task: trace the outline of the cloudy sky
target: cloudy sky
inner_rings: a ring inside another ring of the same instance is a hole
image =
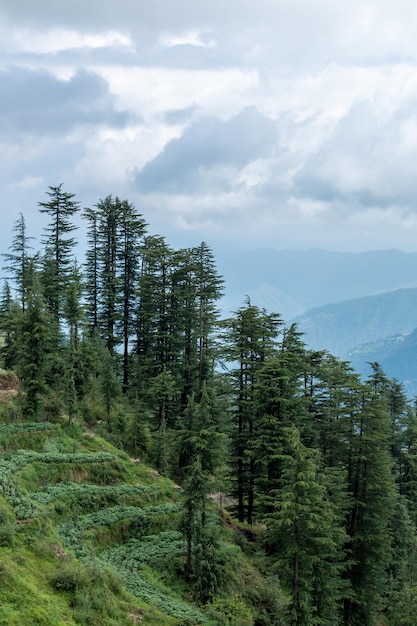
[[[9,233],[20,211],[24,214],[30,234],[39,235],[46,217],[38,213],[37,203],[45,200],[47,187],[63,182],[65,190],[76,194],[81,206],[91,206],[110,193],[132,201],[148,221],[150,232],[165,235],[171,245],[192,245],[204,240],[213,246],[300,248],[318,247],[351,251],[381,248],[417,249],[417,3],[412,0],[221,0],[0,0],[0,202],[1,220],[0,247],[9,245]]]

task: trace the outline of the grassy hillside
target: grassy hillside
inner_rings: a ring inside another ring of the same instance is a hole
[[[178,526],[181,513],[181,492],[179,488],[137,459],[132,459],[111,445],[96,432],[86,431],[77,425],[42,423],[0,423],[0,623],[9,626],[56,626],[83,624],[118,626],[140,624],[168,626],[197,624],[245,626],[279,624],[280,595],[276,582],[268,582],[256,566],[256,551],[225,513],[222,534],[223,550],[229,581],[224,593],[208,606],[199,606],[193,601],[183,570],[185,548]]]

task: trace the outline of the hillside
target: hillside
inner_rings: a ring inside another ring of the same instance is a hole
[[[366,343],[357,347],[346,355],[355,370],[364,375],[369,375],[369,362],[378,362],[381,366],[388,377],[397,379],[403,383],[405,389],[409,395],[413,395],[417,394],[417,329],[415,329],[409,335],[394,335],[377,341]]]
[[[231,249],[216,250],[219,272],[224,275],[226,282],[226,296],[223,303],[223,309],[229,313],[239,307],[244,299],[245,295],[249,295],[253,304],[281,313],[286,320],[301,314],[309,309],[327,304],[405,288],[417,286],[417,253],[405,253],[398,250],[384,250],[355,253],[327,251],[318,249],[302,250],[253,249],[241,253]]]
[[[390,292],[331,304],[309,310],[304,315],[293,318],[304,335],[305,342],[314,349],[327,349],[336,356],[345,357],[358,346],[366,343],[373,342],[395,335],[405,335],[411,333],[417,326],[417,289],[400,289]]]
[[[228,612],[235,611],[242,616],[241,624],[253,624],[250,602],[255,600],[253,585],[268,598],[268,585],[233,540],[236,530],[223,528],[221,535],[232,583],[228,590],[229,600],[221,600],[211,606],[211,613],[191,602],[188,587],[181,574],[185,546],[178,528],[181,494],[177,486],[137,459],[133,459],[108,443],[97,432],[83,431],[80,427],[46,422],[0,424],[0,579],[0,624],[20,626],[32,624],[50,626],[89,624],[122,626],[143,623],[151,626],[238,623],[228,621]]]

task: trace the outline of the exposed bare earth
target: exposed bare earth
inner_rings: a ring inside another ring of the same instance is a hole
[[[12,400],[18,394],[19,384],[19,379],[15,373],[0,369],[0,403],[6,403]]]

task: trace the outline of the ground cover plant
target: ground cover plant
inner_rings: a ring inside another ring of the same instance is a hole
[[[220,624],[219,618],[210,617],[205,609],[189,599],[191,588],[184,577],[185,541],[179,529],[182,507],[182,494],[178,487],[144,464],[118,450],[97,435],[87,436],[72,426],[37,422],[0,424],[0,434],[16,438],[15,445],[2,451],[0,459],[0,624],[41,624],[52,626],[67,624],[131,624],[143,622],[149,624]],[[35,449],[30,448],[26,433],[37,435],[32,439]],[[110,483],[103,483],[103,476],[110,477]]]

